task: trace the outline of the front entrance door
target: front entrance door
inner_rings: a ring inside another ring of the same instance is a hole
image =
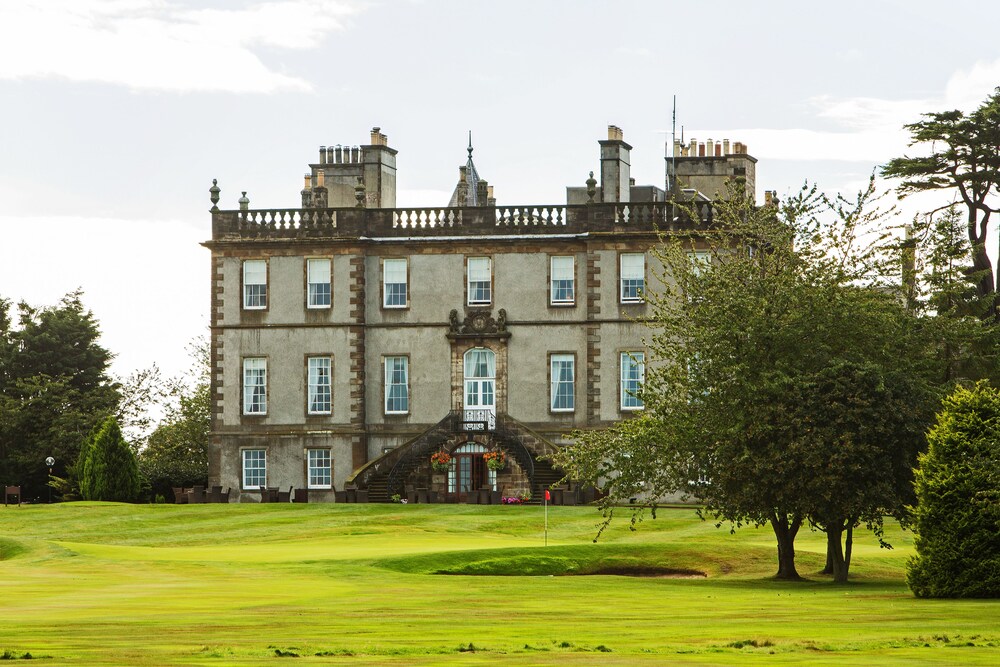
[[[483,488],[496,489],[496,473],[487,468],[483,455],[488,449],[479,443],[469,442],[452,451],[452,464],[448,474],[448,493],[459,502],[469,502],[478,491]]]
[[[464,356],[464,421],[469,422],[484,422],[486,430],[493,430],[495,422],[496,394],[495,389],[496,359],[494,351],[483,348],[474,348],[467,351]]]

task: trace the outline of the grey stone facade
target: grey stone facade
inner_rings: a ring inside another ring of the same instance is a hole
[[[212,421],[210,483],[232,488],[231,500],[258,501],[258,482],[284,489],[313,487],[309,501],[328,501],[349,481],[373,486],[381,474],[383,495],[402,489],[403,472],[448,497],[459,498],[444,478],[429,479],[428,448],[456,451],[463,443],[510,449],[510,464],[496,476],[507,493],[538,489],[544,453],[564,443],[571,430],[602,428],[635,412],[622,404],[622,354],[644,352],[646,303],[628,292],[622,281],[641,272],[642,290],[653,284],[661,269],[651,251],[659,230],[695,230],[700,221],[679,221],[661,188],[630,184],[627,145],[616,127],[601,144],[600,188],[568,188],[568,204],[542,207],[497,206],[491,197],[480,198],[484,205],[429,209],[395,209],[395,153],[376,127],[370,145],[347,149],[324,148],[306,178],[301,209],[212,211],[212,239],[203,244],[212,251]],[[477,435],[468,433],[463,417],[470,385],[482,393],[477,400],[492,401],[496,422]],[[708,168],[695,157],[677,159],[702,188],[724,191],[725,159],[713,157]],[[490,389],[469,378],[469,350],[488,350]],[[322,291],[328,265],[329,304],[309,301],[312,288]],[[405,368],[405,390],[387,384],[387,371]],[[753,157],[732,156],[742,178],[753,171]],[[573,294],[553,299],[553,280],[570,281]],[[564,381],[557,390],[552,374],[554,354]],[[404,471],[401,451],[408,447],[418,448]],[[699,204],[703,220],[711,215],[710,203]],[[330,484],[321,483],[328,455]],[[561,392],[562,409],[554,409],[556,391]],[[309,480],[311,456],[318,479]],[[399,394],[405,394],[405,409],[399,409]],[[247,470],[248,460],[262,469]]]

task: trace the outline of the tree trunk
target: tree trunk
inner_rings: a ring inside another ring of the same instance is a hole
[[[832,552],[829,545],[829,539],[828,541],[826,552],[826,562],[824,567],[821,571],[821,574],[828,575],[833,573],[833,559]]]
[[[844,534],[845,528],[845,522],[836,523],[828,524],[825,531],[827,535],[827,553],[831,563],[831,571],[835,583],[846,583],[848,579],[849,563],[849,555],[852,544],[852,529],[847,528],[847,557],[840,540]]]
[[[968,235],[971,246],[971,251],[978,295],[982,297],[994,293],[995,285],[992,263],[988,255],[985,243],[987,230],[979,219],[979,212],[977,208],[967,202],[968,208]],[[993,317],[996,313],[989,313],[988,317]],[[988,215],[986,220],[988,224]]]
[[[786,580],[800,580],[801,578],[797,572],[795,565],[794,539],[801,525],[802,519],[798,516],[793,516],[790,522],[787,515],[772,514],[770,521],[776,537],[778,554],[778,571],[774,578]]]
[[[847,527],[845,542],[845,570],[848,571],[850,567],[853,544],[853,526]]]

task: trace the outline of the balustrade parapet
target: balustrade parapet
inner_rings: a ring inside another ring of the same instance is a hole
[[[276,240],[292,240],[316,238],[363,239],[470,236],[573,235],[592,233],[622,233],[690,230],[713,222],[710,203],[699,203],[697,209],[698,220],[691,220],[682,208],[663,202],[618,202],[565,205],[532,205],[469,207],[359,208],[291,208],[212,211],[213,241]]]

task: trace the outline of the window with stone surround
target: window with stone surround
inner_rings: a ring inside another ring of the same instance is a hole
[[[319,356],[317,357],[309,357],[307,361],[307,392],[308,414],[315,415],[332,413],[332,384],[331,380],[332,360],[330,356]]]
[[[638,394],[644,381],[644,368],[645,354],[641,351],[625,351],[620,353],[620,408],[624,411],[638,410],[643,409],[644,405]]]
[[[331,260],[323,258],[307,260],[307,307],[314,309],[330,307],[332,294],[331,283]]]
[[[384,374],[385,414],[406,414],[409,410],[408,383],[408,356],[385,356],[384,361]]]
[[[645,257],[643,253],[623,253],[619,255],[620,303],[642,303],[644,298]]]
[[[332,458],[330,449],[307,449],[308,483],[307,485],[309,489],[332,489]]]
[[[267,308],[267,260],[244,260],[242,264],[243,282],[243,308],[249,310]]]
[[[710,251],[706,250],[695,250],[687,253],[692,271],[696,276],[700,276],[710,269],[712,264],[712,255]]]
[[[242,485],[244,489],[258,489],[266,486],[266,450],[262,449],[244,449],[242,452]]]
[[[407,259],[403,258],[388,259],[382,259],[382,282],[383,308],[404,308],[408,307],[407,279],[408,267]]]
[[[571,354],[551,354],[550,359],[550,407],[553,412],[572,412],[575,408],[575,357]]]
[[[244,358],[243,363],[243,414],[248,415],[262,415],[267,413],[267,358]]]
[[[491,257],[468,257],[467,262],[467,305],[489,305],[492,300],[492,282]]]
[[[575,256],[551,256],[550,261],[550,304],[555,305],[573,305],[575,301]]]

